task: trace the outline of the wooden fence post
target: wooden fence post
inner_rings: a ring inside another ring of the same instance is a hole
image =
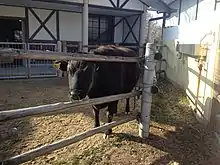
[[[155,68],[154,55],[155,55],[154,50],[153,52],[154,47],[152,43],[147,43],[146,47],[145,58],[144,70],[143,81],[142,97],[141,104],[141,112],[139,128],[139,136],[143,138],[147,138],[149,135],[150,116],[151,109],[152,95],[151,91],[153,84]]]

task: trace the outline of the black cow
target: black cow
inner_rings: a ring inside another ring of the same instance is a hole
[[[69,81],[69,92],[71,100],[79,100],[84,98],[87,96],[90,98],[95,98],[125,93],[131,92],[137,83],[139,78],[140,68],[138,63],[106,62],[76,61],[72,60],[68,62],[67,69]],[[132,50],[124,47],[120,47],[112,45],[104,45],[106,46],[101,46],[94,50],[94,54],[99,55],[112,56],[137,57],[137,54]],[[93,108],[95,119],[95,127],[100,126],[99,114],[99,110],[108,106],[107,113],[108,122],[112,122],[113,114],[117,114],[117,107],[118,101],[114,101],[112,102],[106,103],[92,106]],[[126,112],[128,113],[130,108],[129,107],[129,98],[126,101]],[[105,135],[112,133],[112,128],[111,130],[106,131]]]

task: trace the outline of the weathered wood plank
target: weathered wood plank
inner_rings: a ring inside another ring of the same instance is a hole
[[[2,58],[3,59],[5,60],[6,57],[10,58],[12,57],[15,59],[29,59],[48,60],[78,60],[93,61],[97,61],[116,62],[137,62],[140,60],[139,57],[130,57],[112,56],[105,56],[90,54],[91,53],[85,54],[73,53],[55,52],[36,51],[30,51],[24,52],[26,51],[11,50],[7,50],[1,49],[0,52],[0,62]]]
[[[64,147],[80,141],[87,138],[99,133],[101,133],[108,129],[109,129],[136,119],[136,116],[134,115],[130,116],[129,116],[125,119],[119,121],[115,121],[96,128],[94,128],[88,131],[81,133],[78,134],[65,139],[63,139],[51,144],[42,146],[38,148],[34,149],[20,155],[15,156],[3,162],[4,165],[15,165],[23,163],[38,157],[52,152],[53,151],[60,149]]]
[[[139,96],[141,93],[137,91],[125,94],[123,94],[115,95],[103,97],[100,98],[88,99],[72,102],[63,102],[52,104],[44,105],[33,107],[24,108],[12,110],[1,111],[0,114],[0,121],[3,121],[15,119],[24,117],[41,115],[42,114],[53,113],[59,111],[64,111],[64,109],[72,107],[75,107],[88,105],[92,105],[104,103],[118,100],[125,99],[130,97]]]

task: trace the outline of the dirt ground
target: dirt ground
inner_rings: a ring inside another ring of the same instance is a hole
[[[130,122],[117,127],[113,129],[114,135],[108,139],[104,140],[102,134],[99,134],[44,156],[39,157],[23,164],[50,165],[48,164],[59,165],[73,165],[77,164],[88,165],[98,164],[99,165],[185,165],[215,165],[220,164],[220,154],[211,131],[205,130],[201,125],[196,122],[191,110],[187,105],[187,100],[183,92],[167,82],[159,82],[160,92],[153,96],[153,102],[152,106],[150,135],[148,139],[144,140],[138,137],[138,124],[136,120]],[[0,141],[0,160],[12,156],[17,155],[45,144],[48,144],[87,130],[93,127],[93,115],[91,107],[78,108],[77,113],[61,113],[53,115],[26,118],[0,123],[0,130],[7,130],[16,127],[18,130],[18,136],[14,136]],[[58,102],[67,101],[68,84],[66,79],[58,78],[51,78],[49,79],[15,80],[10,80],[0,81],[0,110],[5,110]],[[119,111],[123,113],[125,105],[124,101],[120,101]],[[105,114],[105,110],[101,110],[101,117],[102,123],[106,121]],[[122,116],[113,119],[118,120]],[[131,103],[132,108],[134,103]]]

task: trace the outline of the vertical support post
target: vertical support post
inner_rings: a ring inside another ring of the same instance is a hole
[[[67,53],[67,42],[66,41],[62,41],[63,52],[66,53]]]
[[[27,78],[31,78],[31,59],[27,59]],[[27,43],[25,45],[25,51],[31,50],[30,49],[30,45],[31,44]]]
[[[82,46],[82,42],[79,42],[78,45],[78,52],[82,52],[83,51]]]
[[[141,112],[139,128],[139,136],[143,138],[147,138],[149,135],[150,116],[151,111],[152,93],[151,91],[152,89],[154,77],[155,69],[154,54],[155,56],[154,49],[154,45],[151,43],[147,43],[146,47],[145,58],[144,70],[143,85],[142,95],[141,108]]]
[[[139,56],[143,56],[144,54],[144,46],[146,34],[145,31],[146,33],[146,26],[147,16],[147,12],[146,5],[144,5],[144,12],[141,16],[140,29],[140,37],[139,41],[140,39],[139,44]]]
[[[57,52],[62,52],[62,45],[61,41],[57,41]],[[59,69],[57,71],[57,77],[62,77],[63,72]]]
[[[57,41],[57,52],[62,52],[62,45],[61,41]]]
[[[82,40],[83,48],[83,52],[88,52],[88,6],[89,0],[83,0],[83,18],[82,23],[83,21],[82,26],[83,24]]]

